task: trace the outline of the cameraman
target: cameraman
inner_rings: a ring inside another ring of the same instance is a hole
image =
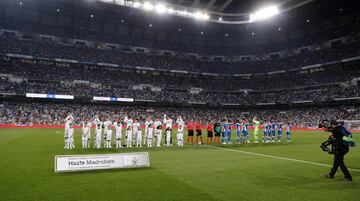
[[[334,176],[338,168],[339,166],[340,168],[344,174],[344,181],[352,181],[352,177],[349,172],[348,169],[344,163],[344,156],[349,150],[349,146],[347,145],[343,142],[344,130],[345,128],[341,125],[335,120],[331,120],[329,129],[328,129],[332,134],[329,138],[331,139],[333,147],[334,155],[333,167],[331,169],[329,173],[328,173],[324,175],[328,178],[334,178]]]

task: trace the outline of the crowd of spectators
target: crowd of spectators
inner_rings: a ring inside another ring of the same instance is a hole
[[[173,56],[164,56],[148,53],[128,53],[119,48],[110,48],[103,44],[99,43],[91,46],[84,43],[68,44],[62,41],[50,40],[45,40],[38,38],[29,38],[25,39],[12,36],[1,36],[0,43],[1,48],[0,53],[4,54],[9,53],[21,54],[52,59],[64,59],[77,60],[83,62],[97,62],[117,64],[124,66],[133,66],[150,67],[159,69],[180,70],[184,70],[194,72],[202,72],[228,74],[260,73],[290,69],[298,68],[309,65],[335,61],[360,55],[360,39],[353,40],[351,43],[341,44],[331,47],[322,47],[313,51],[308,51],[289,56],[267,59],[262,59],[255,61],[238,61],[234,62],[218,61],[202,61],[198,59]]]
[[[153,74],[124,71],[118,69],[92,66],[70,66],[66,64],[60,66],[53,63],[42,63],[32,60],[8,60],[4,57],[1,63],[0,74],[14,76],[19,79],[15,80],[4,77],[0,80],[0,93],[13,93],[21,95],[28,93],[63,94],[78,97],[107,96],[129,98],[141,100],[151,100],[176,103],[191,102],[208,103],[218,105],[222,103],[231,103],[253,105],[260,103],[275,103],[286,104],[298,101],[327,101],[339,98],[360,97],[360,89],[351,83],[352,79],[360,75],[355,65],[346,67],[338,66],[324,69],[318,72],[307,74],[298,73],[273,76],[255,76],[250,79],[234,77],[184,76]],[[195,88],[202,88],[198,93],[190,91]],[[86,81],[79,83],[75,80]],[[140,88],[135,86],[145,86]],[[155,88],[160,90],[151,90]]]

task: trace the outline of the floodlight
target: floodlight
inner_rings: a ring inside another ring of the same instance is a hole
[[[143,9],[146,10],[150,11],[151,10],[155,7],[151,4],[152,3],[146,2],[143,4]]]
[[[133,4],[132,4],[134,8],[139,8],[141,4],[139,3],[141,2],[133,2]]]
[[[168,8],[168,10],[167,10],[169,14],[174,14],[175,12],[176,11],[172,8]]]
[[[163,13],[167,10],[165,6],[162,4],[158,4],[157,6],[156,4],[155,11],[158,13]]]
[[[181,15],[186,16],[189,14],[186,10],[183,10],[179,11],[180,16]]]
[[[276,15],[279,14],[279,10],[277,6],[268,6],[270,7],[266,7],[259,10],[254,13],[250,14],[250,21],[257,21],[267,19]]]
[[[193,16],[194,18],[204,20],[209,19],[209,15],[208,15],[205,13],[204,13],[197,11],[197,12],[193,14]]]

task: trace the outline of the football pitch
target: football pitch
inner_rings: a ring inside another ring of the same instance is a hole
[[[64,150],[63,129],[23,129],[0,129],[0,200],[8,201],[13,200],[72,200],[135,200],[154,201],[191,200],[195,201],[206,200],[232,201],[239,200],[299,200],[354,201],[360,199],[360,147],[351,148],[345,159],[347,166],[352,169],[354,182],[342,182],[343,173],[339,169],[334,180],[326,179],[323,175],[329,171],[333,156],[322,151],[319,147],[320,143],[325,140],[328,134],[324,132],[314,131],[292,131],[292,143],[269,144],[213,145],[208,146],[186,145],[180,148],[176,147],[118,149],[82,150],[78,128],[75,139],[76,150]],[[107,170],[65,173],[54,173],[54,155],[98,154],[143,151],[149,152],[151,168]],[[359,143],[360,134],[355,132],[354,137]]]

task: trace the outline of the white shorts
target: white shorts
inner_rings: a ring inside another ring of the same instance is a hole
[[[177,133],[177,140],[182,140],[183,138],[183,133]]]

